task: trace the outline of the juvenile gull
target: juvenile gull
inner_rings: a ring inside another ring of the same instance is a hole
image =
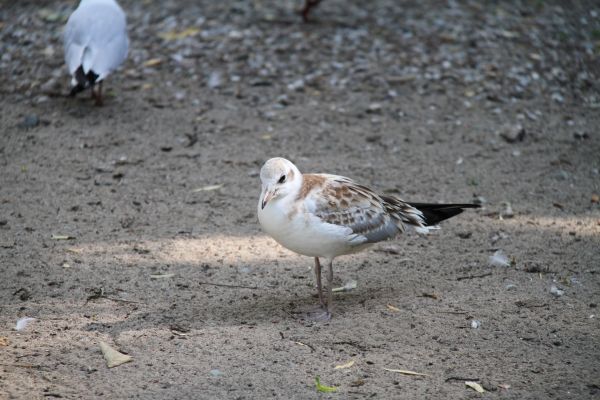
[[[379,195],[370,189],[342,176],[326,174],[302,174],[292,162],[283,158],[272,158],[263,165],[260,172],[262,189],[258,205],[258,218],[263,230],[283,246],[299,254],[314,257],[317,289],[321,305],[326,311],[326,319],[331,316],[333,301],[332,295],[333,261],[335,257],[360,251],[377,242],[393,238],[410,227],[422,234],[437,228],[436,223],[459,214],[466,208],[477,208],[477,204],[435,204],[406,202],[395,196]],[[324,258],[328,266],[327,277],[328,294],[326,303],[323,295],[321,277],[321,266],[319,258]]]
[[[126,15],[115,0],[81,0],[77,9],[72,13],[67,22],[64,33],[64,42],[65,60],[72,78],[72,89],[69,95],[73,96],[91,86],[92,96],[98,105],[102,105],[102,81],[124,61],[127,55],[129,42],[126,29]],[[97,93],[95,89],[96,83],[98,87]]]

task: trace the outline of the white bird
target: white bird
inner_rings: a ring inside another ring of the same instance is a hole
[[[72,89],[69,95],[73,96],[91,86],[92,96],[98,105],[102,104],[102,81],[123,62],[127,56],[129,43],[126,24],[126,15],[115,0],[81,0],[79,6],[70,16],[67,22],[64,33],[64,40],[65,60],[72,78]],[[94,90],[98,83],[98,93]]]
[[[258,218],[263,230],[283,246],[299,254],[314,257],[317,289],[321,305],[326,310],[325,317],[330,318],[333,304],[332,289],[333,272],[332,267],[335,257],[360,251],[377,242],[394,238],[398,234],[404,232],[408,225],[420,233],[426,233],[431,229],[437,229],[436,223],[461,213],[463,209],[480,207],[475,204],[435,204],[406,202],[395,196],[380,195],[346,177],[326,174],[302,174],[292,162],[283,158],[272,158],[263,165],[260,172],[262,189],[258,205]],[[328,298],[325,304],[322,290],[320,258],[324,258],[328,265],[327,281],[328,285]]]

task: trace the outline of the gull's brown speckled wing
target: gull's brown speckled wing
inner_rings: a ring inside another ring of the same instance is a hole
[[[417,209],[402,200],[392,196],[380,196],[367,187],[358,184],[348,178],[333,175],[319,174],[304,174],[304,180],[306,184],[302,191],[311,205],[307,210],[325,222],[350,228],[354,234],[364,237],[364,240],[359,240],[356,244],[372,243],[392,238],[405,230],[405,224],[421,227],[425,226],[422,213]]]

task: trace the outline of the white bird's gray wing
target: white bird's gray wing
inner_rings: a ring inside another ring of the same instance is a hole
[[[319,174],[311,174],[325,178],[322,187],[318,190],[313,191],[310,195],[313,201],[312,213],[325,222],[350,228],[355,236],[351,243],[358,245],[368,243],[374,243],[392,238],[405,230],[405,223],[419,228],[424,227],[422,212],[398,198],[389,196],[379,196],[370,189],[356,183],[350,179],[339,176]]]

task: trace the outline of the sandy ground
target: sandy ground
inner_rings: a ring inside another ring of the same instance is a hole
[[[106,106],[95,108],[86,94],[75,99],[63,97],[69,82],[62,60],[61,27],[75,4],[65,1],[0,1],[0,169],[0,399],[79,398],[210,399],[293,398],[530,398],[583,399],[600,397],[599,297],[600,293],[600,112],[600,7],[595,2],[477,2],[325,0],[304,25],[296,13],[302,1],[121,1],[129,17],[131,51],[125,66],[106,81]],[[311,259],[287,251],[261,232],[256,216],[260,165],[271,156],[286,156],[306,172],[334,172],[411,201],[483,202],[483,207],[445,222],[442,230],[428,237],[408,235],[336,261],[336,286],[356,279],[357,289],[337,294],[335,315],[329,323],[309,321],[304,314],[316,304]],[[133,361],[108,370],[99,348],[100,340],[133,357]],[[509,267],[490,266],[487,259],[500,248],[510,259]],[[37,318],[21,332],[14,329],[19,317]],[[338,392],[317,393],[315,377]],[[383,368],[412,370],[429,376],[406,376]],[[487,392],[480,395],[463,382],[478,381]],[[353,360],[352,367],[334,369]]]

